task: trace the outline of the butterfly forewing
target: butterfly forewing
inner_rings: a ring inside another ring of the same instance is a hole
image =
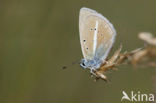
[[[107,57],[108,53],[110,50],[114,41],[114,40],[116,33],[114,28],[112,24],[104,17],[100,14],[93,10],[86,8],[82,8],[80,11],[79,25],[80,39],[82,51],[83,55],[86,60],[91,60],[95,58],[95,57],[103,60]]]

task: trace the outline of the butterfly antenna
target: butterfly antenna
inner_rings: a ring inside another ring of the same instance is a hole
[[[78,60],[75,61],[70,64],[71,65],[63,66],[62,69],[65,69],[71,66],[76,64],[80,64],[80,61]]]

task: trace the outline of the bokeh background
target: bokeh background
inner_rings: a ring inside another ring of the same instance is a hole
[[[154,93],[152,77],[156,74],[154,68],[139,68],[136,70],[130,65],[120,66],[119,70],[108,74],[111,83],[106,83],[102,81],[95,82],[90,77],[89,71],[81,69],[79,65],[72,66],[65,70],[61,70],[61,66],[70,64],[74,61],[82,59],[82,55],[79,40],[78,19],[79,21],[79,11],[81,7],[87,7],[98,11],[111,21],[116,29],[117,33],[116,41],[110,55],[119,47],[121,42],[123,45],[123,51],[125,50],[129,51],[136,48],[143,46],[143,42],[139,40],[137,34],[143,31],[150,32],[156,35],[156,11],[155,0],[11,0],[1,0],[0,3],[0,103],[115,103],[121,103],[122,92],[123,90],[130,94],[130,91],[145,93]],[[128,103],[126,100],[122,102]]]

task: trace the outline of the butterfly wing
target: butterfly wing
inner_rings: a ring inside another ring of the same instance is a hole
[[[115,38],[116,32],[112,24],[103,16],[95,11],[88,8],[81,8],[80,12],[79,21],[79,25],[80,39],[81,47],[83,55],[86,60],[91,60],[95,58],[95,57],[104,60],[106,58],[113,44]]]

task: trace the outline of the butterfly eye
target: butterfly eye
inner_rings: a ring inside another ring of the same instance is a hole
[[[82,63],[83,66],[86,66],[84,65],[86,64]]]
[[[83,40],[84,43],[86,40]]]

